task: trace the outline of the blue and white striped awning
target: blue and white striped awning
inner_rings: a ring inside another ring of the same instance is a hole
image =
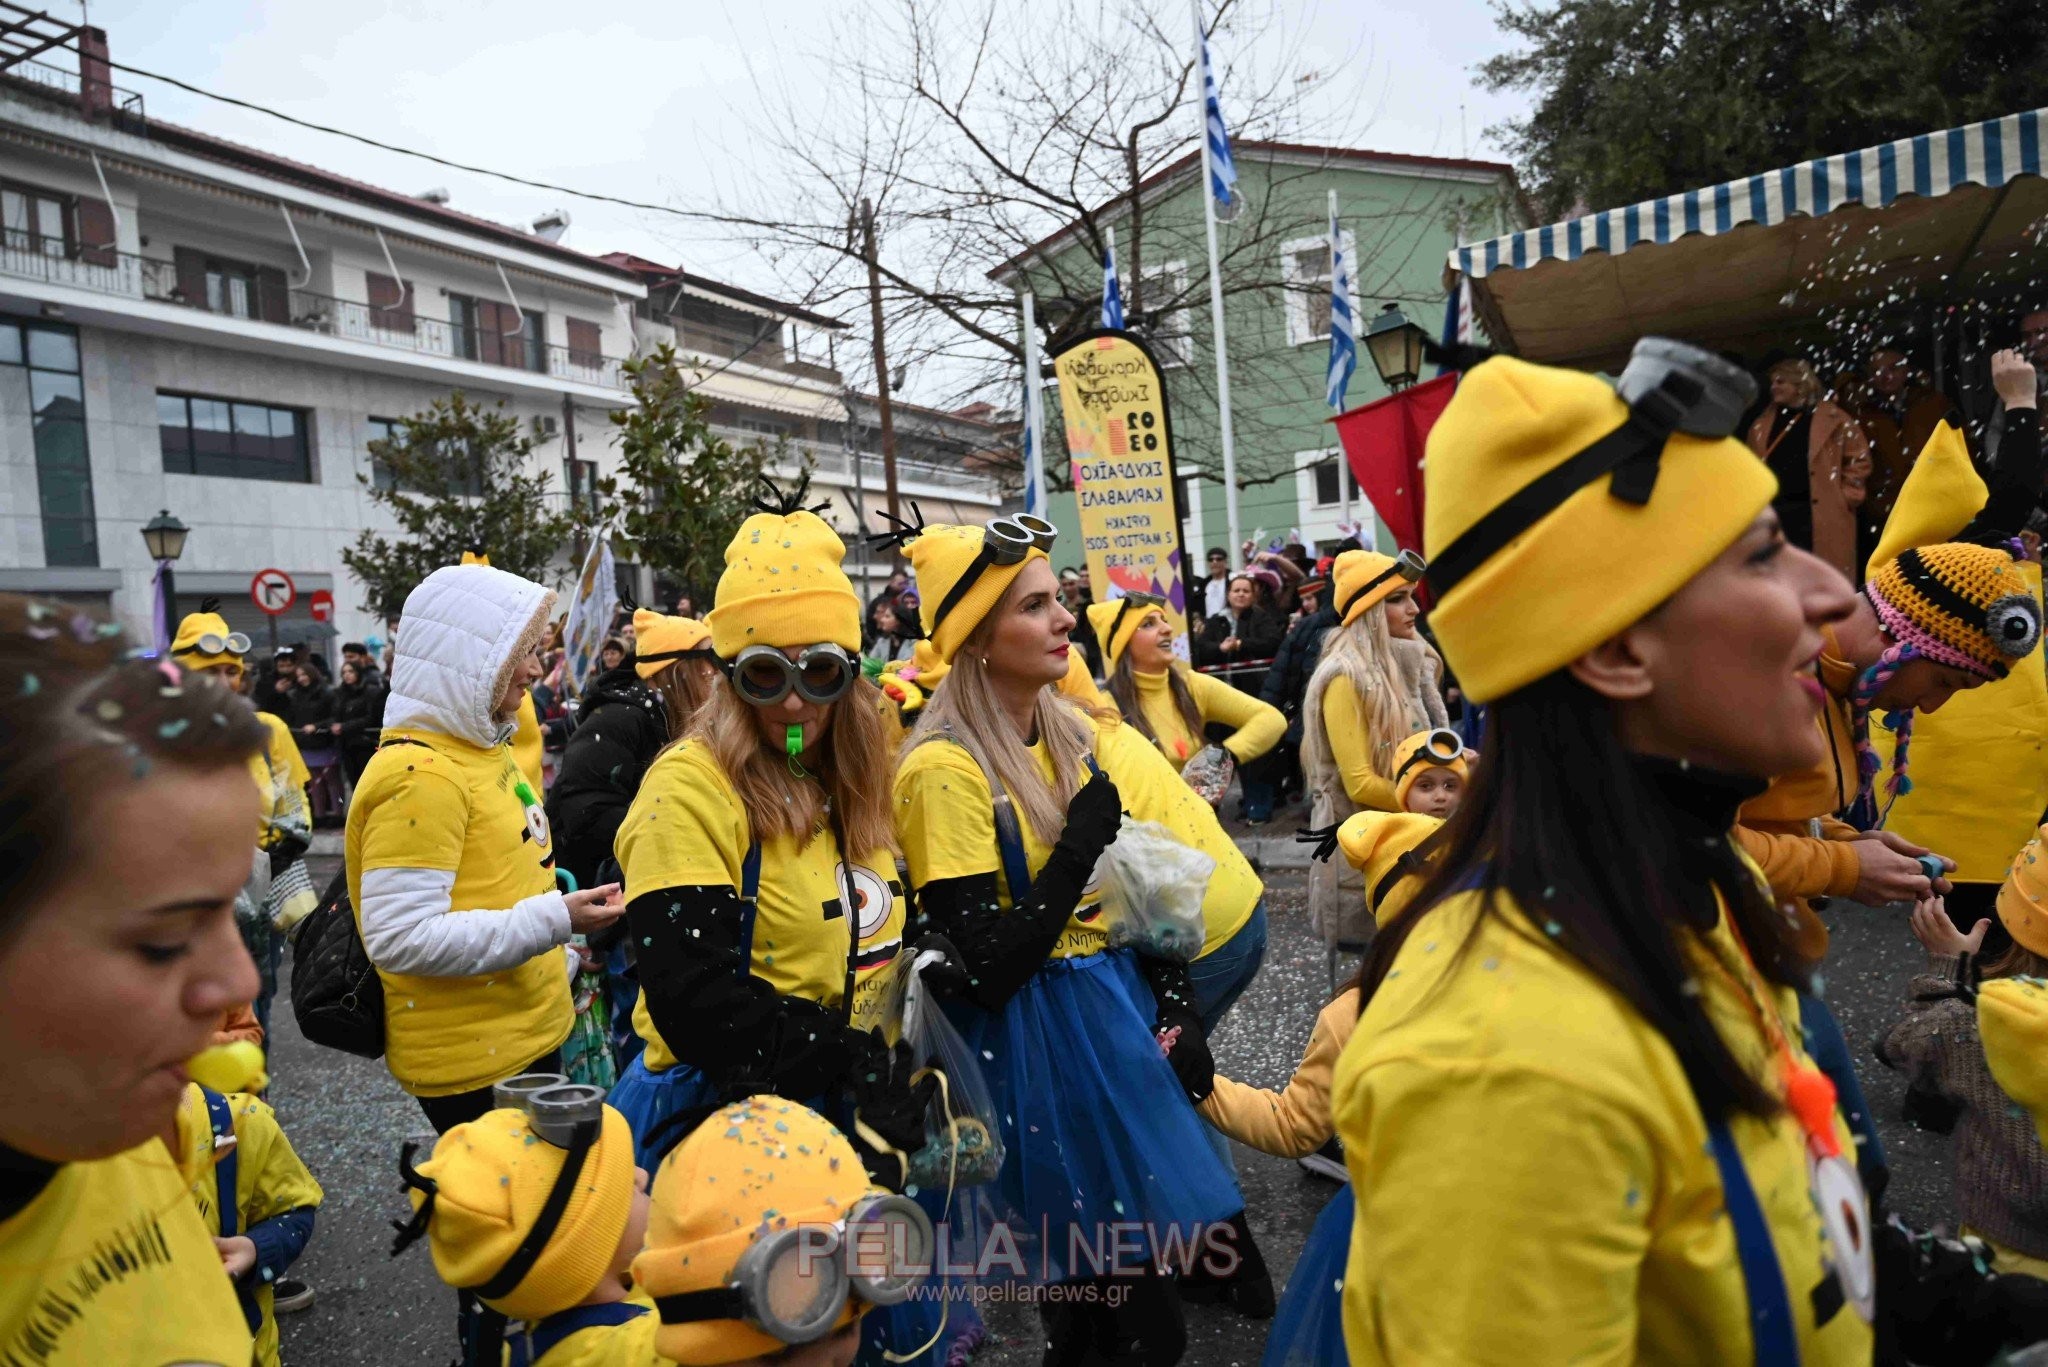
[[[2048,124],[2048,110],[2034,110],[1962,127],[1918,136],[1567,221],[1455,248],[1449,253],[1449,268],[1473,279],[1501,270],[1525,268],[1546,260],[1573,261],[1593,251],[1616,255],[1646,244],[1666,244],[1696,233],[1712,237],[1746,224],[1771,226],[1796,216],[1819,217],[1851,203],[1879,209],[1905,196],[1937,197],[1969,183],[1996,189],[2017,176],[2043,174],[2043,127]]]

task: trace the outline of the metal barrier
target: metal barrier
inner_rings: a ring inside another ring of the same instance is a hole
[[[1195,671],[1227,679],[1236,674],[1264,673],[1270,670],[1278,657],[1269,657],[1262,659],[1238,662],[1230,664],[1207,666],[1194,666]]]

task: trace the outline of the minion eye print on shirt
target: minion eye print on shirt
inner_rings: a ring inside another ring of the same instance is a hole
[[[849,865],[841,861],[834,868],[835,885],[843,888],[851,884],[860,947],[855,958],[855,971],[863,973],[879,968],[894,960],[901,948],[901,922],[891,927],[891,911],[903,894],[902,884],[894,878],[885,879],[873,869],[862,865]],[[832,898],[824,904],[825,919],[832,921],[845,913],[840,898]],[[886,932],[889,938],[876,940]]]

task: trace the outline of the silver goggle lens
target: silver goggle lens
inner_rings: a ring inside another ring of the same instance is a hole
[[[856,1293],[870,1304],[885,1306],[903,1303],[924,1280],[932,1264],[934,1237],[929,1215],[908,1198],[893,1195],[868,1199],[856,1205],[848,1217],[845,1234],[847,1275]]]
[[[992,563],[1005,566],[1020,563],[1037,545],[1037,537],[1017,518],[998,518],[985,525],[984,548]]]
[[[1427,761],[1440,765],[1447,765],[1457,762],[1464,755],[1464,746],[1462,738],[1458,733],[1447,728],[1437,728],[1432,731],[1422,747],[1422,755]]]
[[[750,1246],[735,1273],[755,1327],[781,1342],[793,1345],[814,1342],[830,1332],[847,1303],[849,1286],[841,1259],[836,1229],[812,1227],[776,1231]]]
[[[526,1094],[524,1105],[533,1132],[542,1139],[560,1148],[568,1148],[575,1140],[575,1131],[579,1126],[592,1122],[602,1123],[605,1091],[589,1084],[565,1083]]]
[[[493,1108],[526,1110],[527,1098],[539,1091],[567,1084],[568,1079],[565,1074],[540,1072],[523,1074],[493,1084]]]

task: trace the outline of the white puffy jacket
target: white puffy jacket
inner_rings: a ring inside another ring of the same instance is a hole
[[[407,595],[396,643],[384,726],[436,731],[487,749],[506,743],[515,727],[494,714],[515,660],[529,652],[544,633],[555,596],[543,586],[485,565],[466,564],[438,569]],[[426,976],[473,976],[512,968],[553,945],[567,945],[571,932],[568,909],[559,890],[536,895],[503,909],[456,909],[451,905],[454,872],[420,868],[366,870],[361,879],[360,925],[365,948],[372,962],[385,971]]]

